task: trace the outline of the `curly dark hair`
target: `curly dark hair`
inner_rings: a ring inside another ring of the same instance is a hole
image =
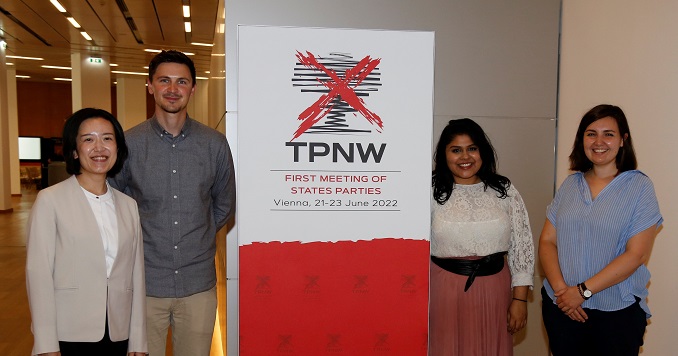
[[[506,198],[508,189],[511,183],[508,178],[497,173],[496,166],[496,153],[489,139],[481,127],[475,122],[468,118],[450,120],[447,126],[443,129],[436,148],[434,159],[434,168],[432,174],[433,197],[442,206],[449,198],[454,188],[454,177],[447,164],[446,153],[446,148],[454,139],[457,135],[468,135],[478,148],[482,160],[482,164],[479,170],[476,174],[484,184],[485,191],[489,187],[495,190],[498,194],[498,198]]]

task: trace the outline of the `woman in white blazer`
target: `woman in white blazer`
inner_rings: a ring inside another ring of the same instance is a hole
[[[65,123],[63,134],[63,150],[70,178],[62,182],[39,192],[29,217],[28,227],[26,276],[34,339],[33,355],[145,355],[147,348],[145,317],[145,289],[142,233],[136,202],[108,185],[105,179],[119,171],[128,153],[121,126],[111,114],[103,110],[87,108],[76,112]]]

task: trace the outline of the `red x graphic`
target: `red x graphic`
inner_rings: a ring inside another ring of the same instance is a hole
[[[296,58],[306,67],[324,72],[331,80],[326,80],[316,79],[330,91],[321,96],[316,102],[301,113],[297,119],[303,121],[295,132],[292,140],[294,140],[328,114],[332,109],[334,105],[329,104],[339,95],[341,99],[362,114],[371,124],[376,124],[378,127],[377,132],[384,128],[380,117],[365,107],[364,101],[356,94],[354,90],[380,63],[380,59],[371,59],[369,55],[364,58],[354,67],[345,71],[343,78],[334,71],[327,68],[316,60],[316,58],[312,53],[307,51],[307,56],[298,51],[297,52]]]

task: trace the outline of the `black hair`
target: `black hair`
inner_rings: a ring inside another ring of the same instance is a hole
[[[574,142],[571,154],[569,155],[570,165],[570,170],[585,172],[593,168],[593,164],[588,158],[585,153],[583,142],[585,132],[589,125],[598,120],[603,118],[610,117],[614,119],[618,126],[620,135],[624,143],[619,149],[615,161],[617,169],[621,172],[637,169],[637,161],[632,141],[630,130],[627,119],[622,109],[617,106],[606,104],[602,104],[594,107],[587,112],[582,118],[580,122]]]
[[[152,83],[153,77],[159,65],[163,63],[175,63],[182,64],[187,66],[190,72],[192,80],[192,86],[195,86],[196,80],[196,70],[193,61],[187,56],[183,53],[179,51],[175,50],[163,50],[159,53],[153,57],[149,65],[149,79]]]
[[[93,108],[83,108],[72,114],[65,122],[62,135],[63,141],[63,152],[66,165],[66,169],[69,174],[76,175],[81,174],[81,167],[79,159],[75,158],[74,154],[77,150],[77,139],[79,130],[82,123],[88,119],[101,118],[111,122],[114,129],[114,133],[117,147],[117,158],[115,164],[107,173],[107,177],[112,177],[122,169],[124,162],[128,156],[128,148],[125,141],[124,132],[119,122],[112,114],[105,110]]]
[[[478,148],[482,160],[482,164],[479,170],[476,174],[484,184],[485,191],[489,187],[495,190],[498,194],[497,196],[502,199],[507,197],[507,191],[511,184],[508,178],[498,174],[496,168],[496,153],[489,139],[481,127],[475,122],[467,117],[462,119],[450,120],[447,126],[443,129],[436,148],[434,159],[434,168],[432,174],[432,179],[433,195],[436,201],[442,205],[449,199],[454,188],[454,177],[447,164],[446,153],[446,148],[454,139],[457,135],[468,135]]]

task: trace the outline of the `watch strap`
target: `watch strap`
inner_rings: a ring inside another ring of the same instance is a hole
[[[589,296],[587,297],[585,293],[588,289],[585,284],[584,282],[577,284],[577,287],[581,297],[585,300],[587,300],[591,297]]]

